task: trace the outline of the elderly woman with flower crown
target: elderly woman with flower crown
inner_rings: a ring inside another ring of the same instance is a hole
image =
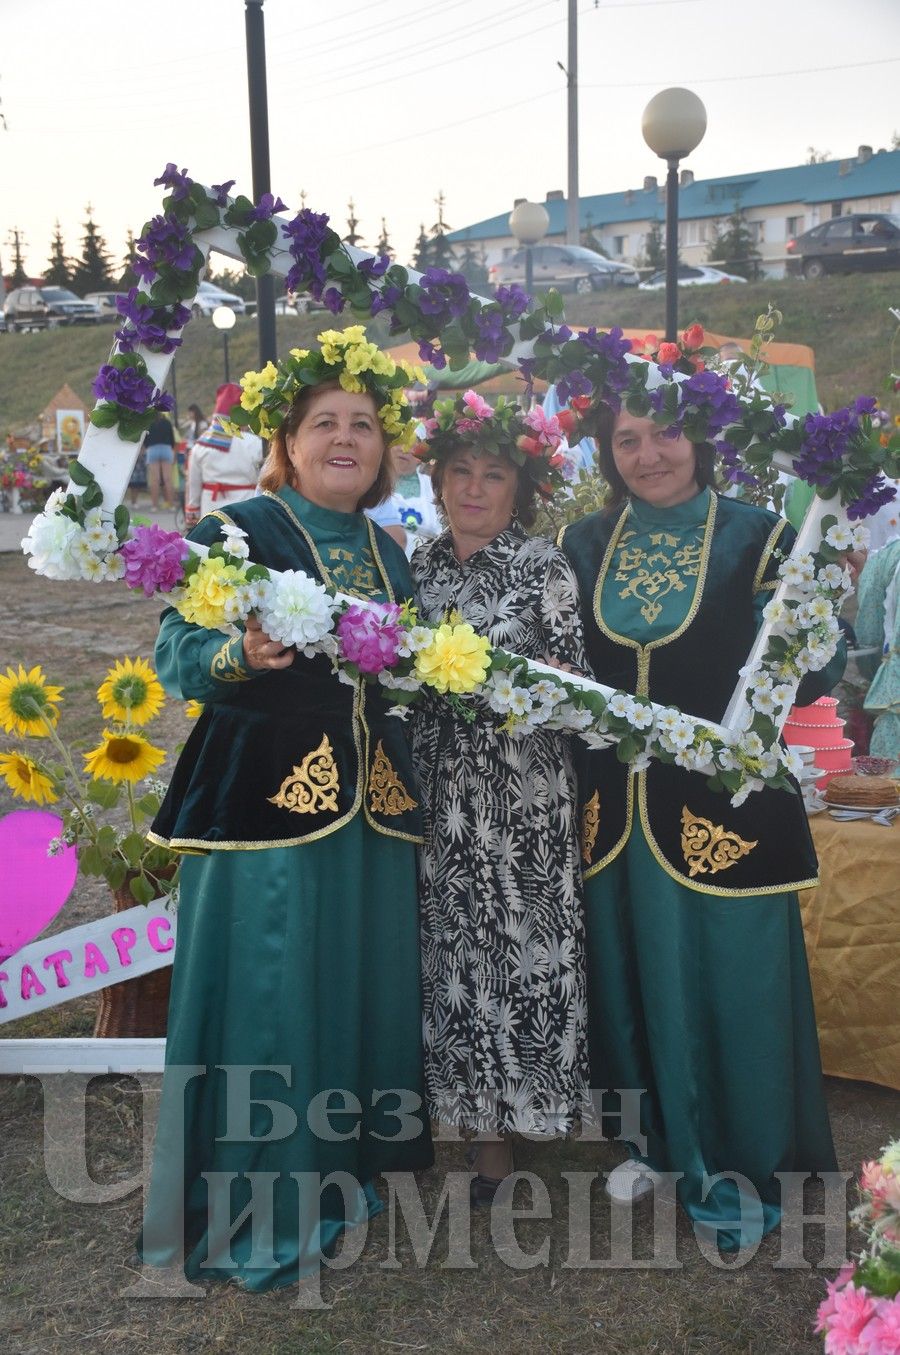
[[[834,1170],[836,1164],[822,1086],[815,1021],[796,890],[816,884],[816,859],[799,790],[763,790],[741,803],[709,787],[706,774],[697,770],[683,711],[720,722],[778,580],[779,561],[792,549],[793,530],[772,512],[716,493],[713,446],[629,409],[613,395],[609,403],[579,395],[584,431],[597,440],[599,468],[608,486],[607,507],[565,528],[559,542],[579,577],[587,654],[598,680],[666,707],[658,721],[668,733],[670,756],[638,770],[619,761],[614,748],[586,752],[580,763],[592,1087],[641,1090],[641,1144],[609,1177],[607,1192],[616,1200],[631,1200],[650,1193],[662,1173],[676,1173],[678,1197],[699,1231],[726,1252],[755,1243],[780,1220],[778,1172]],[[841,651],[828,669],[810,674],[799,700],[813,700],[837,680],[845,658]],[[774,710],[780,692],[762,683],[755,698],[759,711]],[[685,363],[680,350],[668,343],[655,357]]]
[[[478,716],[430,694],[413,716],[413,742],[425,818],[421,892],[426,1086],[432,1116],[477,1137],[472,1203],[488,1203],[512,1167],[510,1136],[514,1131],[550,1136],[567,1132],[576,1121],[587,1089],[582,919],[575,782],[568,736],[543,727],[516,738],[515,725],[528,721],[534,698],[508,675],[492,678]],[[495,410],[471,390],[438,405],[417,454],[433,466],[431,482],[448,530],[416,551],[412,563],[422,619],[432,622],[455,612],[495,645],[519,655],[584,668],[576,579],[564,556],[550,541],[525,534],[535,519],[535,501],[559,484],[561,424],[500,399]],[[553,703],[555,691],[549,684],[542,700]]]
[[[183,1260],[188,1276],[235,1276],[255,1290],[289,1283],[314,1268],[345,1228],[381,1209],[371,1181],[380,1171],[421,1168],[433,1161],[429,1130],[423,1111],[415,844],[421,841],[419,796],[401,722],[387,717],[379,687],[338,681],[325,654],[310,657],[271,638],[253,618],[231,637],[205,628],[218,603],[197,593],[187,614],[164,612],[156,653],[159,673],[169,692],[204,703],[153,828],[152,838],[185,853],[162,1111],[142,1243],[146,1263],[170,1266]],[[231,422],[270,439],[257,497],[208,514],[189,538],[209,548],[226,536],[229,552],[279,571],[305,571],[279,595],[296,622],[319,605],[311,579],[344,594],[397,606],[411,597],[411,581],[403,551],[362,513],[390,493],[388,446],[411,434],[402,387],[416,375],[378,350],[358,327],[320,334],[320,346],[245,376]],[[206,590],[228,585],[221,570],[207,575]],[[318,1181],[336,1173],[319,1196]]]

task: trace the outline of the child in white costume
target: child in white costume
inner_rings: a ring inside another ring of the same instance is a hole
[[[240,400],[241,390],[237,384],[229,383],[218,388],[214,414],[210,425],[191,449],[187,480],[185,514],[188,526],[192,525],[209,512],[249,498],[255,494],[257,481],[264,454],[263,443],[258,436],[248,431],[233,437],[224,432],[222,424],[232,406]]]

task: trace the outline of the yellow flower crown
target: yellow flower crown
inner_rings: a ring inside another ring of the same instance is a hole
[[[242,395],[239,404],[232,407],[226,427],[233,434],[247,427],[266,440],[276,432],[297,396],[304,389],[337,379],[343,389],[349,392],[370,394],[375,402],[379,420],[390,443],[410,447],[415,440],[416,420],[407,400],[404,387],[416,382],[425,383],[424,370],[403,360],[396,361],[366,338],[363,325],[354,325],[342,331],[328,330],[317,335],[318,349],[294,349],[277,365],[270,361],[262,371],[245,373],[241,380]]]

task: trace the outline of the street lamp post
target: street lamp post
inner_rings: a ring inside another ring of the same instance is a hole
[[[214,327],[221,331],[223,336],[224,356],[224,380],[227,385],[230,380],[228,340],[228,333],[234,326],[236,322],[235,312],[229,307],[224,305],[215,308],[212,313],[212,320]]]
[[[519,245],[525,247],[525,291],[531,296],[533,288],[533,268],[532,249],[546,234],[549,224],[549,215],[543,205],[522,200],[514,208],[509,218],[509,228]]]
[[[668,167],[666,186],[666,340],[674,343],[677,331],[678,200],[679,176],[679,161],[691,153],[702,140],[707,124],[706,110],[698,95],[679,86],[660,91],[647,105],[642,115],[642,133],[646,143],[654,153],[666,160]]]

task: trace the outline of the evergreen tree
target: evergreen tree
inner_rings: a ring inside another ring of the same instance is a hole
[[[347,221],[348,231],[344,238],[344,242],[352,246],[361,247],[362,237],[356,230],[358,224],[358,220],[355,216],[355,209],[352,197],[348,203],[348,217]]]
[[[86,208],[87,218],[84,224],[85,233],[82,239],[82,255],[75,265],[72,277],[72,287],[82,296],[90,292],[114,290],[114,281],[111,270],[111,262],[105,240],[99,233],[92,217],[92,208],[89,203]]]
[[[118,289],[126,292],[130,289],[141,285],[139,280],[133,269],[133,261],[135,254],[135,240],[133,232],[128,230],[126,240],[126,248],[123,261],[123,269],[118,282]]]
[[[24,267],[22,252],[25,243],[20,231],[16,228],[11,231],[9,242],[13,252],[13,269],[10,279],[10,287],[14,288],[26,285],[29,281],[29,277]]]
[[[61,233],[60,223],[57,219],[51,245],[50,256],[44,277],[47,284],[62,287],[69,287],[71,282],[71,265],[65,254],[64,244]]]
[[[458,265],[458,271],[465,277],[471,291],[478,293],[485,294],[490,288],[489,276],[483,252],[477,250],[472,242],[466,242],[463,253]]]
[[[382,216],[381,225],[381,233],[377,242],[376,247],[377,253],[387,256],[393,260],[396,256],[393,248],[390,243],[385,218]]]
[[[725,269],[751,280],[759,277],[759,252],[755,247],[752,230],[746,221],[740,203],[736,200],[732,212],[723,224],[718,220],[714,222],[714,235],[707,247],[707,261],[720,263]]]
[[[645,238],[643,261],[645,266],[655,271],[664,270],[666,252],[661,223],[655,220]]]
[[[414,247],[414,254],[411,267],[420,272],[424,272],[431,265],[431,243],[426,235],[424,223],[420,223],[420,232]]]
[[[445,197],[441,189],[435,201],[438,211],[438,219],[431,229],[429,244],[429,266],[444,269],[452,269],[457,261],[452,247],[446,239],[447,232],[452,228],[443,220],[443,212],[445,204]]]

